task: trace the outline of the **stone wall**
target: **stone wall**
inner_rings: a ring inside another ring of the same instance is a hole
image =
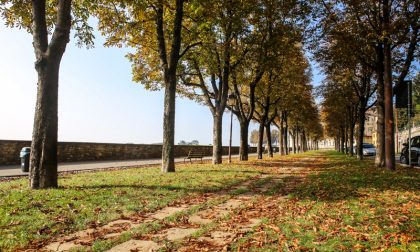
[[[58,158],[59,162],[73,162],[88,161],[111,160],[122,160],[145,159],[154,159],[161,158],[162,149],[162,145],[132,144],[96,143],[68,142],[59,142],[58,147]],[[0,165],[20,164],[19,153],[22,147],[30,146],[30,141],[0,140]],[[191,149],[197,150],[208,156],[212,156],[212,146],[198,146],[176,145],[175,148],[175,157],[181,157],[186,156]],[[239,154],[239,147],[232,147],[232,154]],[[228,147],[223,146],[223,155],[228,155]],[[256,152],[256,148],[254,146],[249,148],[250,153]]]

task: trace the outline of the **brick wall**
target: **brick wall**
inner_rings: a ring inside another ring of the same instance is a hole
[[[58,158],[59,162],[91,161],[100,160],[119,160],[142,159],[148,159],[161,158],[162,149],[162,145],[132,144],[97,143],[67,142],[59,142],[58,147]],[[30,146],[30,141],[0,140],[0,165],[20,164],[19,153],[22,147]],[[198,150],[208,156],[212,156],[212,146],[193,146],[175,145],[175,157],[181,157],[186,156],[191,149]],[[239,147],[232,147],[232,154],[239,154]],[[223,147],[223,154],[228,155],[228,147]],[[249,149],[250,153],[256,152],[256,147],[250,147]]]

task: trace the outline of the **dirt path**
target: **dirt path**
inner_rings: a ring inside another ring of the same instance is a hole
[[[148,226],[157,225],[161,224],[165,227],[181,223],[169,223],[171,217],[177,217],[179,214],[182,222],[182,216],[197,211],[208,211],[208,206],[218,202],[223,202],[226,209],[236,206],[228,199],[238,190],[245,190],[255,181],[259,181],[262,177],[254,177],[252,179],[231,188],[231,189],[213,193],[208,193],[184,199],[157,211],[145,214],[138,214],[113,221],[103,226],[89,228],[57,239],[57,240],[45,246],[42,250],[47,251],[63,251],[88,249],[97,240],[113,240],[117,239],[125,232]],[[154,243],[131,240],[121,246],[110,251],[121,251],[120,248],[125,247],[129,244],[133,247],[139,246],[149,248],[155,248]],[[190,230],[174,229],[168,229],[168,236],[174,240],[180,239],[187,235],[191,234]],[[195,221],[200,222],[198,215]]]
[[[266,174],[254,178],[232,188],[221,192],[204,194],[199,197],[189,198],[155,212],[142,215],[141,214],[113,221],[104,226],[87,229],[62,238],[44,247],[43,250],[47,251],[92,250],[95,241],[108,242],[107,246],[98,250],[119,251],[155,251],[160,249],[182,251],[217,251],[226,250],[231,243],[240,237],[264,224],[263,219],[269,216],[272,209],[281,207],[288,200],[287,195],[300,180],[304,176],[310,172],[308,167],[316,166],[319,160],[302,158],[292,163],[277,160],[256,162],[255,165],[260,169],[265,169]]]

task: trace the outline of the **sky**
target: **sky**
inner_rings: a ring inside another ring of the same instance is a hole
[[[76,47],[74,38],[68,44],[60,66],[59,95],[59,112],[58,141],[115,143],[142,143],[146,144],[162,142],[163,95],[163,91],[146,91],[140,83],[133,82],[131,78],[131,65],[124,55],[130,50],[126,48],[105,48],[103,44],[105,40],[100,34],[95,34],[95,48],[89,49]],[[0,23],[0,139],[17,140],[30,140],[31,136],[35,107],[37,75],[34,66],[35,58],[32,45],[32,37],[24,30],[8,28]],[[208,108],[184,98],[177,97],[176,112],[175,142],[198,140],[200,144],[207,145],[212,143],[212,117]],[[229,134],[230,113],[225,113],[223,121],[223,144],[228,146]],[[239,125],[234,115],[232,140],[234,145],[239,145]],[[320,82],[322,77],[314,67],[314,85]],[[257,124],[251,123],[250,130],[257,128]]]

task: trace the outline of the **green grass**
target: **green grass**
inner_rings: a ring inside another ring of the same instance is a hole
[[[121,217],[137,213],[153,211],[168,205],[176,201],[191,195],[222,190],[259,174],[259,172],[246,166],[233,165],[214,166],[213,165],[179,165],[176,173],[162,174],[158,168],[144,168],[76,174],[64,176],[59,179],[60,188],[44,190],[29,190],[28,181],[24,179],[0,183],[0,251],[6,250],[12,250],[30,247],[38,242],[44,242],[62,234],[67,234],[93,226],[100,225]]]
[[[384,250],[389,251],[420,251],[420,171],[415,169],[407,169],[400,167],[394,172],[375,168],[372,160],[361,161],[335,152],[312,152],[305,156],[325,159],[322,165],[311,167],[318,172],[307,176],[304,180],[296,184],[281,209],[270,214],[269,222],[258,232],[251,233],[237,241],[233,246],[233,250],[240,246],[248,247],[250,251],[287,251],[291,250],[342,251]],[[279,232],[273,231],[273,226],[278,227]],[[285,180],[293,181],[293,176]]]
[[[27,248],[36,248],[37,244],[51,240],[60,235],[68,234],[126,216],[153,211],[181,200],[208,192],[217,192],[262,173],[276,173],[284,175],[277,184],[268,177],[255,181],[250,186],[230,191],[219,197],[161,221],[154,221],[125,232],[116,240],[107,241],[98,240],[87,250],[102,251],[133,237],[139,237],[165,228],[167,222],[176,223],[182,220],[182,216],[191,214],[266,183],[272,187],[259,195],[275,200],[279,195],[279,207],[262,213],[263,223],[231,245],[233,250],[246,247],[251,251],[305,250],[334,251],[381,250],[390,251],[419,251],[420,243],[420,170],[399,168],[395,173],[375,168],[372,160],[360,161],[335,152],[320,151],[260,161],[248,162],[244,165],[179,165],[175,174],[161,174],[159,168],[144,168],[66,175],[59,179],[60,189],[30,190],[26,179],[0,183],[0,251],[10,251]],[[217,227],[218,222],[201,228],[195,236],[204,234]],[[307,177],[298,176],[301,171],[293,169],[300,166],[305,171],[312,171]]]

